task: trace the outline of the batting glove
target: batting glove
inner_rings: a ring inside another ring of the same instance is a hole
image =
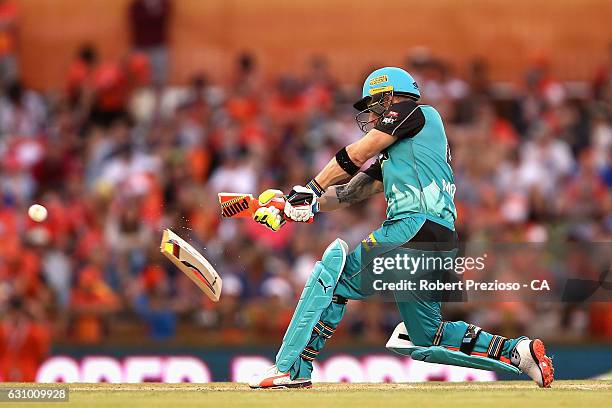
[[[317,196],[314,191],[306,187],[300,186],[294,186],[290,193],[287,196],[287,200],[284,208],[284,212],[287,217],[296,222],[308,222],[318,210]]]
[[[254,213],[253,217],[254,221],[263,225],[275,232],[279,230],[286,223],[279,209],[273,206],[268,207],[261,207]]]

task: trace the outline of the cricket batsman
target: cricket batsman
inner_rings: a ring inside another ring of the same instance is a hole
[[[297,222],[309,222],[317,213],[339,210],[383,191],[388,205],[385,222],[350,253],[344,240],[337,239],[329,245],[309,277],[276,357],[276,364],[249,383],[251,388],[289,388],[310,387],[313,362],[342,320],[349,300],[360,300],[370,295],[362,284],[365,253],[383,242],[393,242],[398,247],[409,247],[415,243],[433,243],[443,248],[456,248],[458,240],[454,225],[457,215],[454,203],[455,183],[450,161],[449,147],[442,120],[434,107],[418,104],[420,92],[417,84],[409,73],[395,66],[374,70],[365,80],[361,99],[353,105],[360,112],[356,117],[359,126],[365,133],[361,139],[341,149],[317,175],[304,186],[297,186],[287,195],[284,211],[266,204],[283,193],[278,190],[266,190],[259,197],[261,206],[253,216],[256,221],[275,231],[280,230],[287,219]],[[441,302],[416,298],[396,300],[403,321],[394,332],[386,347],[422,361],[482,369],[527,374],[541,387],[550,387],[553,380],[554,369],[541,340],[522,337],[512,339],[490,333],[475,325],[460,321],[444,321],[441,312]],[[377,161],[364,171],[359,171],[367,161],[377,156]],[[347,184],[336,184],[349,178]]]

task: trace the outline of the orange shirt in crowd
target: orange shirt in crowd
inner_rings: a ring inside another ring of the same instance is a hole
[[[12,54],[14,52],[16,39],[15,38],[15,26],[18,15],[18,9],[16,3],[12,1],[0,1],[0,26],[4,25],[7,27],[3,29],[0,28],[0,57]]]
[[[92,69],[82,60],[74,60],[70,65],[68,69],[67,82],[66,89],[69,96],[74,98],[78,95],[82,87],[85,86],[90,79],[92,73]]]
[[[509,121],[501,118],[496,118],[492,126],[492,133],[494,138],[499,142],[506,145],[511,146],[515,146],[518,144],[519,138],[512,125]]]
[[[104,282],[98,269],[92,266],[88,266],[79,273],[78,286],[72,290],[71,297],[71,307],[74,317],[73,335],[76,340],[85,343],[96,343],[100,341],[104,333],[104,324],[103,319],[104,315],[115,310],[119,307],[119,300],[117,296],[108,285]]]
[[[50,342],[50,334],[48,329],[44,326],[28,321],[4,321],[0,326],[0,380],[7,382],[31,382],[35,380],[38,369],[49,352]]]
[[[601,338],[612,339],[612,305],[604,302],[595,302],[590,305],[589,315],[590,327],[590,334],[597,338]]]
[[[136,52],[129,56],[128,61],[128,71],[130,76],[131,82],[135,85],[140,86],[144,86],[149,84],[151,80],[151,64],[146,54],[138,52]]]
[[[41,262],[40,258],[34,251],[23,246],[19,241],[9,240],[3,246],[0,256],[0,279],[7,281],[12,283],[15,292],[21,296],[25,296],[31,298],[39,297],[44,288],[41,278]]]
[[[93,84],[97,97],[96,102],[97,108],[103,111],[111,111],[123,109],[127,101],[128,89],[127,79],[119,64],[111,62],[107,62],[102,64],[95,69],[93,76]]]
[[[296,123],[300,123],[302,119],[305,115],[308,107],[306,98],[301,95],[297,95],[290,97],[286,97],[280,94],[276,94],[271,97],[268,103],[268,113],[273,120],[278,124],[282,126],[291,125]]]
[[[231,95],[226,102],[226,108],[231,116],[236,120],[240,122],[245,121],[252,120],[256,116],[259,111],[259,105],[257,99],[253,96],[235,95]]]

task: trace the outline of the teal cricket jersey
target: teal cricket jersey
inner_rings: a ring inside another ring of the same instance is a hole
[[[436,109],[427,105],[418,105],[415,101],[407,100],[392,105],[377,122],[375,128],[396,137],[397,141],[382,152],[377,162],[364,172],[368,175],[382,181],[387,202],[387,221],[405,218],[415,214],[423,214],[429,219],[453,230],[457,215],[454,203],[455,182],[450,162],[450,151],[442,120]]]

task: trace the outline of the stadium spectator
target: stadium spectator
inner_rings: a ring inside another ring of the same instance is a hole
[[[6,92],[0,96],[0,135],[16,137],[17,136],[37,136],[39,131],[45,126],[46,116],[46,107],[40,96],[35,91],[24,89],[23,84],[18,81],[13,81],[7,85]]]
[[[99,64],[93,72],[92,81],[92,93],[90,113],[90,120],[92,124],[104,127],[108,127],[114,122],[118,120],[123,120],[127,118],[127,105],[128,101],[129,85],[124,66],[118,62],[110,61]]]
[[[108,317],[113,313],[117,311],[120,305],[119,299],[109,286],[104,282],[100,268],[92,264],[86,266],[78,272],[76,287],[72,290],[70,302],[70,310],[73,317],[71,330],[71,334],[76,342],[83,343],[97,343],[109,335]],[[99,255],[98,257],[98,263],[100,263]]]
[[[68,69],[66,84],[66,90],[68,101],[73,108],[80,104],[85,105],[89,102],[82,99],[89,97],[92,90],[93,73],[98,64],[99,60],[97,51],[93,45],[89,44],[83,44],[80,48],[75,59],[71,63]]]
[[[171,0],[134,0],[129,7],[129,19],[132,43],[133,49],[144,53],[148,58],[152,67],[152,78],[154,83],[160,85],[165,83],[168,73],[169,58],[168,55],[168,27],[171,16],[172,6]]]
[[[0,380],[6,382],[34,382],[39,367],[47,356],[50,348],[50,329],[43,323],[37,322],[22,299],[18,297],[14,297],[9,300],[0,325]]]
[[[136,293],[133,300],[133,305],[136,312],[146,324],[149,337],[154,340],[164,340],[172,338],[176,334],[177,318],[177,312],[181,312],[188,309],[187,299],[173,296],[170,285],[165,272],[159,265],[152,264],[144,268],[140,278],[137,282]]]
[[[16,48],[17,50],[17,37],[18,25],[19,9],[16,2],[12,0],[0,0],[0,91],[5,84],[17,80],[19,76]]]

